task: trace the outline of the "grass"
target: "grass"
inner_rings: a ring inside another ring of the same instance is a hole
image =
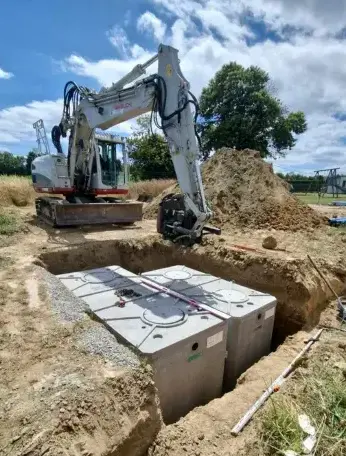
[[[20,223],[17,217],[12,214],[1,212],[0,215],[0,235],[11,235],[19,231],[20,229]]]
[[[322,196],[319,200],[318,193],[307,193],[309,194],[301,193],[294,193],[292,194],[298,198],[298,199],[307,204],[316,204],[327,205],[336,200],[341,200],[339,201],[345,200],[346,202],[346,194],[344,195],[339,195],[339,198],[334,197],[331,195],[325,195],[323,198]]]
[[[30,177],[22,176],[2,176],[0,178],[0,207],[11,206],[22,207],[32,204],[37,196],[37,193],[34,191]],[[175,183],[175,180],[165,179],[156,179],[152,180],[135,182],[130,183],[129,190],[129,197],[136,200],[139,199],[142,201],[149,201],[157,196],[167,188]]]
[[[23,176],[12,176],[0,175],[0,206],[13,206],[21,207],[26,206],[33,203],[36,194],[33,188],[32,183],[29,177]]]
[[[317,443],[312,454],[316,456],[342,456],[346,454],[346,400],[345,373],[342,369],[330,367],[321,361],[314,364],[309,372],[301,375],[294,390],[273,397],[267,408],[262,415],[260,427],[261,443],[265,456],[283,455],[285,451],[290,450],[295,451],[299,454],[303,454],[301,443],[307,435],[303,433],[298,423],[298,414],[304,414],[308,415],[317,432]]]

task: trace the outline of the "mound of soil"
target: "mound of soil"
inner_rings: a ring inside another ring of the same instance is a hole
[[[325,218],[290,194],[288,184],[273,173],[272,166],[263,160],[258,152],[247,149],[240,151],[224,148],[215,153],[202,167],[203,182],[207,200],[214,214],[212,224],[223,228],[240,227],[246,227],[255,229],[268,228],[297,231],[317,227],[325,223]],[[144,211],[144,217],[148,219],[156,218],[159,203],[165,194],[179,192],[179,187],[176,185],[166,190],[149,204]]]

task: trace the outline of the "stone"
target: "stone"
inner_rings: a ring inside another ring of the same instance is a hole
[[[271,236],[267,236],[263,241],[262,243],[262,247],[266,249],[274,250],[277,246],[277,241],[275,237]]]

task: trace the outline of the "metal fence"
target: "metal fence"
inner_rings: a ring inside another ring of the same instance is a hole
[[[292,186],[291,188],[291,192],[294,193],[307,193],[305,192],[313,193],[317,193],[321,187],[321,183],[316,180],[310,181],[312,180],[302,181],[296,180],[298,181],[289,181],[288,183]]]

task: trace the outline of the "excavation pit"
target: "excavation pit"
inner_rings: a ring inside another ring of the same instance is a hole
[[[320,280],[304,260],[286,260],[238,251],[230,249],[225,252],[225,246],[221,250],[217,244],[209,244],[191,249],[186,249],[153,239],[144,239],[137,242],[125,240],[90,242],[82,249],[80,245],[43,253],[40,258],[48,270],[55,275],[65,274],[118,265],[133,274],[144,274],[149,271],[180,265],[215,276],[275,297],[277,302],[272,344],[268,351],[276,349],[279,344],[283,342],[288,335],[293,334],[302,328],[316,323],[320,313],[327,299],[325,292],[321,289]],[[207,404],[212,397],[206,397],[196,405]],[[221,396],[220,387],[216,385],[219,393],[213,392],[212,396]],[[168,423],[178,419],[169,417],[164,420]]]
[[[202,405],[221,395],[222,390],[228,391],[234,387],[238,376],[262,357],[269,354],[275,313],[276,298],[183,266],[178,266],[152,271],[139,276],[117,266],[108,267],[60,275],[56,276],[75,296],[85,302],[93,315],[111,332],[149,361],[153,369],[164,421],[168,423],[173,423],[197,406]]]

